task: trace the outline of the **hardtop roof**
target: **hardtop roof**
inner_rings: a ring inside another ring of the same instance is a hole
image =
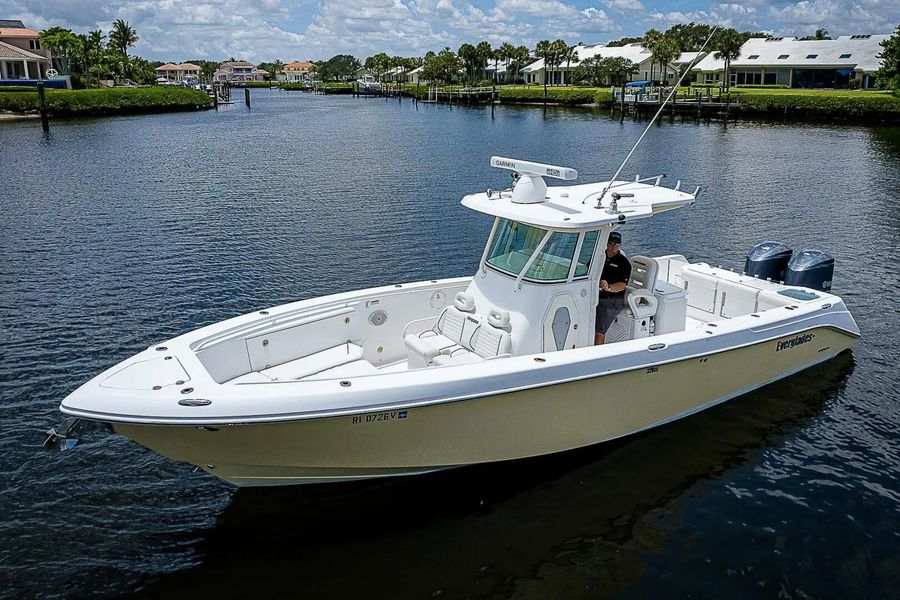
[[[461,202],[464,206],[489,215],[510,219],[542,227],[557,229],[588,229],[605,225],[620,224],[631,220],[649,217],[656,213],[684,206],[694,202],[696,195],[676,189],[631,181],[617,181],[613,183],[608,181],[566,186],[548,186],[544,202],[525,204],[512,202],[509,190],[494,192],[490,196],[485,192],[465,196]],[[617,202],[617,212],[611,212],[614,192],[623,196]],[[606,187],[610,188],[603,197],[601,208],[597,207],[598,199]]]

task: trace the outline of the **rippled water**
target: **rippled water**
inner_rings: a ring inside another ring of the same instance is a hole
[[[41,449],[42,431],[62,419],[56,408],[62,397],[86,379],[156,341],[255,309],[340,290],[471,273],[491,222],[457,204],[463,193],[506,185],[509,175],[486,166],[492,153],[573,166],[585,181],[611,175],[644,125],[596,112],[526,108],[468,109],[254,90],[252,111],[238,105],[207,113],[54,122],[48,138],[33,121],[0,125],[0,597],[225,596],[566,598],[625,597],[895,597],[900,595],[900,462],[898,389],[900,128],[747,122],[729,124],[663,120],[635,155],[630,173],[665,174],[705,188],[696,205],[624,228],[626,253],[677,253],[719,264],[740,267],[745,251],[764,238],[829,250],[836,258],[835,288],[859,321],[863,336],[852,353],[701,414],[623,441],[552,457],[371,484],[238,491],[185,465],[172,463],[104,429],[93,429],[76,451],[52,454]]]

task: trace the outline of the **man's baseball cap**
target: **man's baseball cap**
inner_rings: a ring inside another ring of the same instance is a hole
[[[621,234],[615,231],[610,233],[608,240],[608,244],[614,244],[618,245],[621,244],[622,238]]]

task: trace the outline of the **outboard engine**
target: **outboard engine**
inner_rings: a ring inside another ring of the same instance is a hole
[[[777,281],[784,281],[788,263],[792,255],[792,250],[783,244],[773,241],[766,241],[753,247],[747,255],[744,270],[748,276]]]
[[[792,257],[788,263],[784,281],[786,285],[799,286],[822,291],[831,291],[834,266],[834,258],[822,251],[805,248]]]

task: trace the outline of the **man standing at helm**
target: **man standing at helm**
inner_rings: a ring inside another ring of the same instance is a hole
[[[596,311],[595,334],[595,345],[603,344],[605,340],[605,335],[617,315],[624,307],[624,298],[626,286],[631,274],[631,264],[627,257],[620,252],[621,236],[619,232],[614,231],[609,234],[606,250],[606,259],[601,275],[599,299]]]

